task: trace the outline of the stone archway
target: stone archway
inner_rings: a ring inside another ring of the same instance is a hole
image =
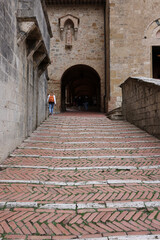
[[[89,110],[96,111],[100,111],[100,78],[97,72],[91,67],[87,65],[83,65],[79,64],[81,65],[76,65],[71,67],[65,71],[62,77],[61,82],[61,109],[62,111],[66,111],[67,107],[76,107],[77,105],[78,99],[81,99],[82,104],[82,108],[80,109],[83,109],[83,103],[86,97],[87,97],[89,105]]]

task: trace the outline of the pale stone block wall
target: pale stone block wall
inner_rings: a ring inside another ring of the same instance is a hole
[[[37,22],[40,29],[41,35],[42,33],[42,38],[44,42],[46,49],[48,52],[49,54],[50,47],[49,42],[50,44],[50,35],[48,29],[47,23],[45,20],[44,12],[42,6],[40,2],[40,0],[29,0],[25,1],[23,0],[19,0],[17,15],[18,17],[27,18],[35,18]]]
[[[21,130],[24,136],[24,132],[25,128],[24,123],[22,116],[22,112],[24,112],[25,101],[22,101],[22,94],[23,93],[19,94],[19,88],[22,89],[23,83],[23,78],[19,83],[20,77],[17,70],[19,68],[20,71],[24,71],[23,70],[20,65],[20,62],[16,53],[16,31],[17,33],[16,24],[16,19],[13,14],[17,10],[18,1],[4,1],[6,0],[0,2],[0,20],[1,18],[0,25],[1,30],[0,41],[0,86],[1,84],[0,90],[1,94],[0,95],[0,160],[2,160],[8,153],[10,151],[20,143],[19,138]],[[18,103],[22,102],[21,107]],[[25,87],[24,85],[23,91]]]
[[[96,70],[100,77],[101,81],[101,106],[103,110],[103,97],[105,93],[104,58],[104,11],[103,6],[85,5],[71,5],[67,4],[65,5],[52,5],[47,8],[52,29],[53,33],[53,38],[51,41],[51,59],[52,63],[49,68],[49,76],[50,78],[48,90],[54,89],[56,95],[57,101],[56,111],[60,111],[61,105],[61,79],[65,71],[71,67],[78,64],[82,64],[87,65],[91,67]],[[71,50],[65,50],[65,37],[61,41],[59,23],[59,19],[67,14],[71,14],[76,17],[80,20],[77,36],[77,40],[73,40],[73,45]]]
[[[48,109],[47,96],[46,98],[47,94],[48,84],[45,73],[39,78],[38,85],[38,121],[37,125],[40,125],[44,120],[44,119],[48,117]],[[45,82],[44,80],[45,78]]]
[[[117,0],[110,0],[110,63],[111,99],[109,103],[109,108],[110,110],[121,105],[121,91],[119,85],[129,76],[139,76],[152,77],[152,52],[151,45],[160,45],[160,40],[155,38],[150,31],[150,35],[145,38],[146,31],[150,23],[158,18],[159,18],[159,10],[160,4],[159,0],[153,0],[149,1],[141,0],[127,0],[123,1]]]
[[[25,42],[19,46],[17,44],[17,20],[16,16],[18,5],[18,0],[11,1],[9,0],[0,0],[0,30],[2,34],[0,34],[0,162],[14,149],[21,143],[24,138],[31,134],[38,124],[44,120],[46,116],[46,113],[47,81],[44,75],[40,79],[37,75],[37,71],[34,67],[32,58],[27,61],[27,48]]]
[[[123,111],[123,114],[126,120],[130,122],[143,129],[149,133],[156,136],[156,137],[160,138],[160,80],[158,80],[147,78],[129,78],[121,85],[122,89],[123,101],[122,107]]]

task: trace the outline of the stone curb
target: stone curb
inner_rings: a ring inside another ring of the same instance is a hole
[[[73,239],[76,240],[147,240],[160,239],[160,235],[137,235],[133,236],[115,236],[109,237],[93,238],[85,238],[81,239],[83,238]],[[71,239],[67,239],[65,240],[69,240]]]
[[[141,147],[133,148],[135,147],[122,148],[118,148],[114,147],[113,149],[112,147],[104,148],[106,147],[102,148],[60,148],[62,149],[58,148],[60,149],[55,148],[51,148],[35,147],[20,147],[17,149],[28,149],[43,150],[47,150],[62,151],[79,151],[94,150],[138,150],[153,149],[160,149],[160,147],[156,146],[158,147]]]
[[[31,155],[15,154],[10,154],[10,157],[24,157],[28,158],[26,157],[35,158],[44,158],[59,159],[98,159],[103,158],[108,159],[117,158],[130,159],[145,158],[155,158],[160,157],[160,155],[155,155],[147,156],[149,155],[145,156],[146,155],[140,156],[116,156],[112,155],[108,156],[83,156],[75,157],[77,156],[63,157],[55,157],[50,155],[48,156],[35,155]]]
[[[103,204],[104,203],[98,204],[100,203],[90,203],[82,204],[84,203],[70,204],[65,204],[61,203],[49,204],[39,204],[36,202],[0,202],[0,207],[1,209],[6,208],[23,208],[30,208],[47,209],[51,209],[70,210],[91,209],[103,209],[107,208],[108,209],[112,208],[110,209],[133,208],[139,209],[146,208],[155,208],[160,207],[160,201],[150,202],[146,202],[140,201],[138,202],[130,202],[112,203],[107,203],[107,202]]]
[[[38,207],[38,203],[34,202],[6,202],[5,207],[8,208],[25,207],[23,208],[37,208]]]
[[[81,136],[76,137],[70,136],[71,137],[60,136],[56,135],[58,136],[53,135],[55,136],[46,136],[42,135],[44,136],[38,135],[40,136],[36,135],[31,135],[30,137],[45,138],[57,138],[61,139],[59,138],[70,139],[76,139],[76,138],[80,139],[84,139],[84,137],[79,137]],[[146,138],[151,136],[149,135],[150,136],[146,135],[142,135],[144,136],[126,136],[128,137],[124,136],[120,136],[122,137],[116,136],[116,139],[121,139],[136,138]],[[115,139],[115,137],[109,136],[108,137],[106,136],[101,137],[103,136],[93,136],[95,137],[91,136],[89,137],[85,136],[85,139],[89,138],[89,139],[93,138],[91,139],[100,139],[104,138],[109,139]]]
[[[85,167],[56,167],[40,166],[32,166],[16,165],[0,165],[1,168],[26,168],[39,169],[56,170],[62,170],[60,171],[71,170],[75,171],[80,170],[106,170],[110,169],[121,170],[142,170],[155,169],[159,169],[160,167],[160,165],[150,166],[137,167],[131,166],[107,166]]]
[[[97,181],[92,181],[84,182],[86,181],[76,182],[60,182],[48,181],[30,180],[0,180],[0,183],[10,183],[16,184],[14,183],[31,184],[47,185],[64,186],[78,186],[95,185],[102,185],[123,184],[123,185],[126,184],[160,184],[160,180],[150,181],[132,180],[115,180]]]
[[[107,142],[101,141],[97,141],[81,142],[61,142],[49,141],[33,140],[28,139],[24,140],[24,142],[31,143],[48,143],[61,144],[65,145],[76,144],[84,144],[97,143],[101,143],[105,144],[109,142]],[[128,143],[126,144],[135,143],[146,143],[146,141],[134,141],[130,142],[110,142],[108,143],[111,144],[121,144]],[[160,140],[154,140],[152,141],[147,141],[147,143],[160,143]]]
[[[41,126],[37,128],[38,129],[33,132],[41,132],[41,130],[47,130],[52,128],[52,130],[56,129],[55,126],[57,125],[54,126],[50,128],[50,126],[44,126],[46,127]],[[92,127],[92,128],[87,126],[83,127],[78,126],[80,127],[76,128],[77,132],[78,130],[80,131],[85,130],[83,131],[88,130],[96,129],[98,128],[96,127]],[[105,126],[101,126],[97,129],[99,130],[106,130],[104,129],[110,130],[112,126],[113,127],[115,126],[111,125],[107,125]],[[67,127],[63,127],[63,131],[68,131],[68,129],[71,130],[73,130],[71,129],[75,130],[75,128],[73,129],[73,125],[69,125],[68,128],[65,124],[64,126],[65,126]],[[137,130],[137,127],[133,127],[133,125],[130,129],[128,126],[123,128],[124,130],[128,130],[132,129],[132,131]],[[112,129],[116,130],[115,129],[117,130],[122,129],[122,126],[118,126],[120,125],[116,126],[117,127]]]
[[[55,128],[50,131],[48,130],[50,129],[46,129],[49,131],[42,131],[38,130],[33,132],[33,134],[38,133],[49,133],[51,132],[58,133],[66,135],[70,133],[68,132],[74,131],[72,132],[79,134],[77,135],[88,134],[93,134],[93,132],[95,132],[95,131],[89,131],[85,132],[87,131],[84,129],[79,129],[81,130],[73,128],[69,129],[70,130],[72,131],[68,131],[68,129],[64,130],[62,127],[61,132],[58,131],[60,130]],[[96,132],[96,134],[104,134],[108,135],[109,134],[113,135],[117,134],[117,130],[120,130],[118,129],[113,128],[115,127],[111,128],[111,127],[108,129],[109,128],[105,129],[106,128],[99,129],[99,128],[97,129],[102,131],[97,131]],[[141,130],[133,129],[129,131],[126,131],[129,129],[124,128],[122,132],[120,132],[120,134],[127,133],[144,133],[142,134],[147,135],[147,133],[146,132]],[[89,129],[91,130],[91,128]],[[116,131],[113,131],[114,130]]]
[[[78,135],[85,134],[91,134],[97,130],[97,129],[86,128],[86,129],[71,128],[67,129],[61,128],[63,129],[53,128],[48,128],[46,129],[40,129],[33,132],[33,134],[45,133],[46,134],[54,132],[55,133],[59,133],[59,130],[61,130],[60,134],[64,134],[65,135],[71,132],[72,133],[78,133]],[[140,131],[136,129],[124,128],[123,129],[119,127],[118,129],[110,127],[111,128],[99,128],[98,126],[98,131],[95,133],[100,134],[109,134],[114,135],[118,130],[120,134],[127,133],[144,133],[146,136],[146,132]],[[123,131],[120,131],[121,130]]]

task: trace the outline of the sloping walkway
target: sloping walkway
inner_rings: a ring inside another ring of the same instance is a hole
[[[77,113],[65,114],[51,116],[18,148],[3,163],[0,167],[0,239],[43,240],[55,239],[120,240],[133,240],[137,239],[141,240],[160,239],[160,141],[134,126],[124,121],[111,121],[101,114]]]

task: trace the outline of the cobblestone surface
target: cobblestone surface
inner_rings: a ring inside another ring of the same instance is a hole
[[[132,125],[124,121],[114,121],[108,120],[103,114],[75,113],[67,113],[51,116],[3,162],[0,168],[0,240],[10,239],[14,240],[18,239],[25,240],[34,239],[38,240],[57,239],[110,240],[124,239],[128,240],[133,239],[160,239],[160,141]]]

